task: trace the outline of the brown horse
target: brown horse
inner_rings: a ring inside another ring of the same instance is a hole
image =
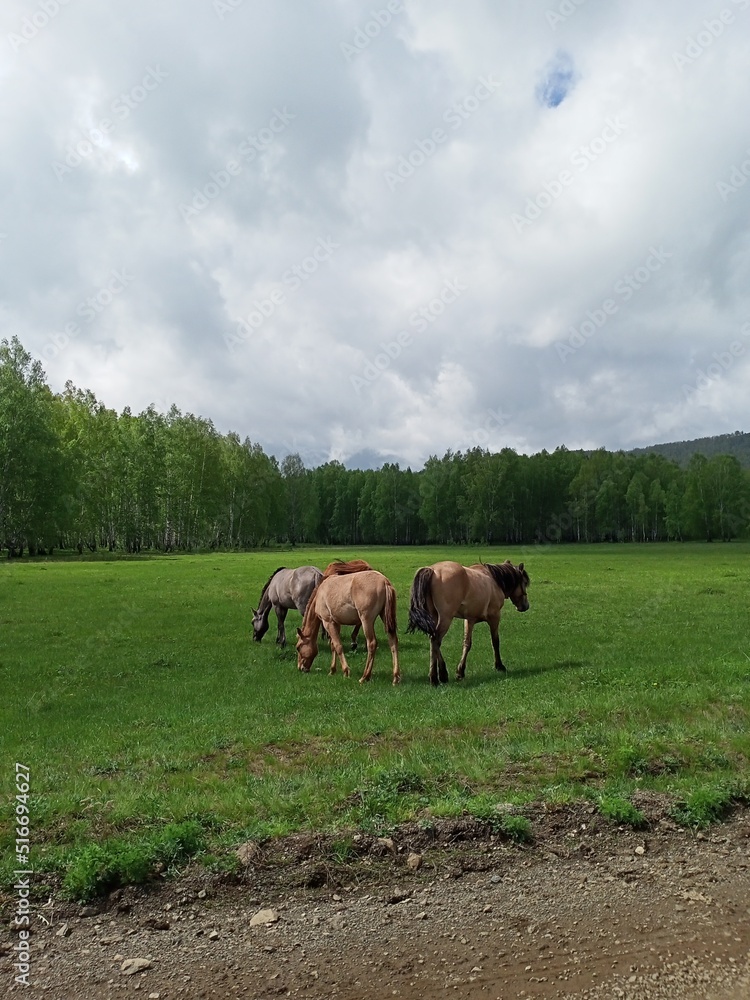
[[[308,673],[318,652],[317,636],[322,623],[330,638],[332,651],[331,674],[335,673],[337,656],[340,660],[344,676],[349,676],[350,672],[341,641],[341,625],[354,625],[361,622],[367,644],[367,660],[360,683],[370,680],[377,644],[374,627],[377,617],[381,618],[385,627],[393,661],[393,685],[400,682],[396,625],[396,594],[391,582],[361,559],[348,562],[335,562],[328,566],[319,585],[313,592],[308,603],[302,626],[297,631],[298,669]]]
[[[504,672],[506,668],[500,657],[498,630],[501,610],[506,599],[510,599],[518,611],[526,611],[529,607],[527,592],[529,577],[522,562],[516,567],[508,560],[501,564],[477,564],[467,567],[451,561],[440,562],[417,571],[412,584],[407,632],[424,631],[430,638],[430,683],[434,685],[448,682],[448,673],[440,646],[453,618],[464,618],[465,625],[462,655],[457,668],[456,679],[464,679],[467,657],[472,644],[472,632],[475,624],[483,621],[489,624],[495,660],[495,669]]]

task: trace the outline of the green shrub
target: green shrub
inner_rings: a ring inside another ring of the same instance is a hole
[[[172,824],[148,837],[130,841],[112,839],[100,844],[87,845],[75,853],[69,863],[63,882],[63,894],[70,899],[83,902],[104,894],[120,886],[144,883],[156,873],[157,869],[164,870],[196,854],[202,847],[203,831],[197,823],[187,822],[180,824]]]
[[[731,790],[723,787],[714,788],[700,788],[691,793],[683,800],[677,803],[672,812],[673,818],[682,825],[697,828],[705,827],[722,819],[731,808],[733,797]]]
[[[620,824],[628,825],[636,829],[640,829],[646,826],[647,822],[643,813],[634,806],[630,801],[623,797],[614,795],[602,795],[598,803],[600,812],[603,816]]]
[[[532,825],[528,819],[522,815],[506,814],[501,817],[500,828],[501,832],[511,839],[517,842],[530,842],[533,838]]]
[[[469,813],[477,819],[488,824],[492,831],[506,836],[510,839],[520,842],[532,840],[532,829],[530,821],[522,815],[513,811],[513,807],[506,808],[502,806],[498,809],[498,802],[487,795],[480,795],[468,801],[466,807]]]

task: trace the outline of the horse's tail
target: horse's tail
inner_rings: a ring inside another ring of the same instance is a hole
[[[396,607],[396,591],[390,581],[386,579],[386,598],[383,616],[383,620],[386,632],[390,636],[395,636],[397,632]]]
[[[433,568],[427,567],[418,570],[413,581],[411,591],[407,632],[412,633],[419,629],[431,638],[435,638],[437,633],[437,621],[430,612],[427,601],[431,594],[432,581],[434,574]]]
[[[346,561],[336,560],[328,565],[323,574],[323,578],[326,579],[330,577],[350,574],[372,570],[370,564],[365,561],[360,559]]]

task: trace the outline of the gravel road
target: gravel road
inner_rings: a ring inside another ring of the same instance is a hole
[[[30,987],[13,983],[16,935],[10,928],[7,896],[0,945],[0,982],[4,995],[42,995],[60,1000],[103,1000],[131,995],[156,1000],[223,997],[376,998],[488,998],[583,997],[599,1000],[750,1000],[750,812],[743,811],[702,835],[675,827],[656,797],[638,803],[650,817],[647,831],[618,828],[587,809],[538,810],[533,817],[534,843],[511,844],[470,819],[445,822],[429,830],[411,824],[385,839],[355,834],[344,857],[333,841],[307,835],[245,848],[241,876],[217,877],[195,869],[149,890],[119,890],[96,905],[83,907],[50,900],[36,908],[31,939]]]

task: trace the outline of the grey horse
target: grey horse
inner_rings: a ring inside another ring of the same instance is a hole
[[[296,609],[303,617],[311,594],[321,581],[323,575],[320,569],[314,566],[309,565],[293,569],[282,567],[277,568],[262,589],[257,610],[253,608],[253,640],[260,642],[269,628],[269,618],[272,607],[276,614],[278,625],[276,643],[283,647],[287,644],[284,625],[287,611]],[[351,640],[353,650],[357,648],[356,639],[360,628],[359,624],[353,628]]]

